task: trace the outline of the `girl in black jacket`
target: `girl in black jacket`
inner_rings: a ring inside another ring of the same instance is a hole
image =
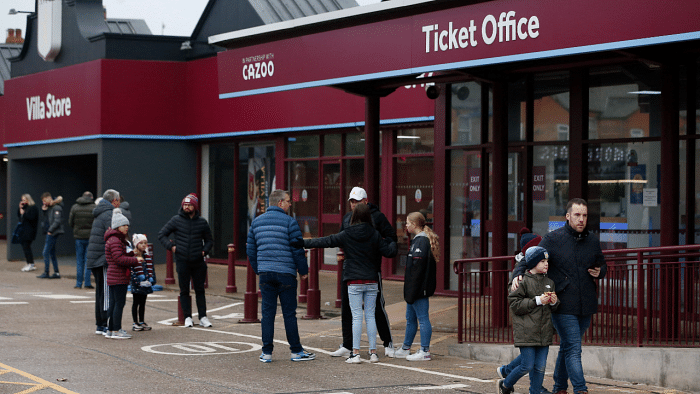
[[[370,209],[367,204],[357,204],[352,214],[350,225],[338,234],[315,239],[305,239],[304,248],[318,248],[339,247],[343,248],[345,256],[343,267],[343,281],[347,282],[349,302],[352,314],[353,353],[345,362],[350,363],[358,363],[362,361],[359,354],[362,329],[363,301],[365,306],[364,313],[367,326],[367,335],[369,340],[370,362],[375,362],[379,361],[376,351],[376,340],[377,334],[376,323],[374,315],[378,290],[378,268],[381,263],[381,256],[389,257],[396,254],[397,246],[393,239],[389,238],[382,239],[381,235],[372,225],[372,219]]]
[[[407,303],[406,316],[407,321],[404,342],[401,348],[395,351],[395,358],[405,358],[410,361],[431,361],[430,344],[432,328],[429,318],[429,297],[433,295],[436,288],[436,264],[439,258],[439,237],[425,224],[427,219],[419,212],[414,212],[407,216],[406,225],[407,231],[414,235],[406,261],[406,267],[404,283],[404,298]],[[421,349],[414,354],[410,354],[410,349],[416,334],[418,326],[420,322]]]

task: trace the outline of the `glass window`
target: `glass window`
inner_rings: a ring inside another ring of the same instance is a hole
[[[522,78],[508,84],[508,141],[525,141],[526,137],[526,124],[527,120],[526,103],[527,98],[526,79]]]
[[[343,201],[347,201],[349,195],[352,188],[356,186],[364,188],[364,159],[351,159],[349,160],[344,160],[345,166],[345,171],[344,175],[345,179],[345,187],[341,195]],[[347,209],[349,210],[349,206]]]
[[[449,231],[450,249],[447,254],[450,260],[450,267],[455,260],[481,256],[480,245],[480,235],[481,203],[480,199],[481,171],[480,155],[476,152],[460,151],[455,150],[450,152],[449,215],[448,221]],[[450,289],[457,289],[458,281],[456,274],[450,269]]]
[[[398,129],[396,139],[397,153],[432,153],[434,149],[434,132],[433,128],[421,128],[417,129]]]
[[[358,132],[354,133],[350,133],[346,134],[345,139],[345,156],[364,156],[365,149],[364,138],[364,132]]]
[[[319,156],[319,136],[315,135],[311,136],[304,136],[288,137],[288,158],[311,158]]]
[[[236,190],[240,188],[233,184],[234,174],[234,145],[211,145],[209,152],[209,172],[211,181],[209,183],[209,200],[210,224],[214,237],[214,245],[209,256],[215,258],[228,258],[227,244],[233,242],[233,214],[234,206],[230,203]],[[241,258],[240,248],[237,248],[237,256]],[[241,237],[236,244],[241,245]],[[244,238],[242,244],[246,244]]]
[[[396,158],[396,179],[397,219],[396,227],[399,238],[399,261],[396,268],[395,274],[404,275],[406,266],[405,259],[408,252],[409,240],[408,235],[405,230],[405,220],[408,213],[417,211],[423,213],[429,225],[433,222],[433,158],[429,157],[409,157],[405,158]]]
[[[533,146],[532,190],[530,191],[533,204],[533,211],[532,216],[533,220],[532,231],[537,234],[543,235],[552,230],[562,226],[565,219],[566,206],[569,199],[568,193],[569,179],[569,151],[568,146],[562,145]]]
[[[536,74],[534,78],[534,112],[533,116],[534,126],[534,141],[569,141],[569,108],[570,104],[569,95],[569,71],[560,71],[562,72],[544,73]]]
[[[342,143],[341,145],[342,134],[327,134],[323,136],[324,145],[323,146],[323,156],[341,156],[341,149]]]
[[[289,163],[288,173],[290,178],[287,183],[290,189],[292,204],[289,212],[298,222],[304,237],[304,238],[319,237],[319,229],[318,210],[319,206],[318,177],[319,165],[317,161],[298,161]]]
[[[481,144],[481,119],[482,115],[481,104],[481,84],[476,82],[468,82],[466,83],[453,84],[451,88],[452,96],[452,124],[450,133],[447,143],[453,145],[476,145]]]
[[[589,94],[589,113],[591,118],[589,122],[589,139],[634,138],[660,136],[661,113],[660,68],[640,62],[636,62],[625,65],[591,68],[589,78],[590,83]]]
[[[661,186],[660,173],[660,142],[605,144],[590,146],[588,155],[589,197],[589,214],[588,229],[600,233],[601,248],[608,249],[659,246],[660,212],[658,191]],[[655,195],[656,199],[649,200],[648,195]],[[646,203],[644,197],[646,193],[647,197]]]

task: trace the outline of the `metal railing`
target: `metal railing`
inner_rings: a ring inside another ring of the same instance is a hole
[[[700,347],[700,245],[686,245],[682,246],[608,250],[604,251],[608,268],[606,277],[598,282],[598,313],[593,316],[591,327],[584,336],[584,344],[590,345],[688,347]],[[459,342],[494,343],[512,343],[513,337],[510,312],[506,300],[508,278],[514,262],[512,255],[455,260],[454,269],[458,276],[458,336]]]

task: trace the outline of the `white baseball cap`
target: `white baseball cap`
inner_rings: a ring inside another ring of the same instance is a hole
[[[354,187],[351,192],[349,198],[349,200],[355,200],[360,201],[364,199],[367,199],[367,195],[366,191],[362,188],[358,187]]]

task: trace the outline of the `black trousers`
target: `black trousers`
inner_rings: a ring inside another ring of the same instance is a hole
[[[180,304],[185,318],[192,316],[190,293],[190,283],[191,281],[195,292],[197,309],[199,318],[205,317],[207,312],[206,307],[206,302],[204,285],[207,273],[207,266],[203,259],[196,262],[188,262],[178,263],[176,268],[178,276],[178,283],[180,290]]]
[[[32,251],[31,245],[33,241],[29,240],[30,241],[22,241],[21,243],[27,264],[34,264],[33,252]]]
[[[133,323],[139,323],[144,322],[145,314],[145,306],[147,298],[147,294],[132,293],[133,298],[132,311]]]
[[[104,266],[92,268],[91,270],[94,277],[95,289],[95,310],[96,326],[101,327],[107,327],[109,316],[108,310],[109,302],[109,290],[106,281],[106,267]]]
[[[393,341],[388,316],[385,307],[385,303],[383,295],[383,289],[381,277],[381,273],[379,273],[379,280],[378,284],[379,290],[376,303],[375,318],[378,333],[385,347],[388,347]],[[347,349],[353,349],[352,320],[352,315],[349,303],[347,282],[343,280],[341,292],[341,319],[343,342],[343,347]]]

